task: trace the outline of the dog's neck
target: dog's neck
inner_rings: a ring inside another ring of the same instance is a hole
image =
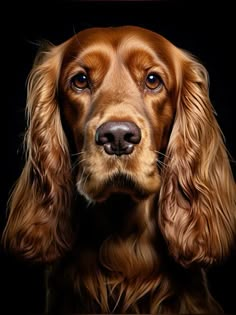
[[[133,200],[129,195],[123,194],[112,194],[105,202],[97,203],[84,204],[83,208],[81,208],[81,199],[78,203],[80,208],[77,212],[79,216],[74,220],[77,220],[78,238],[78,242],[85,244],[88,246],[99,246],[108,238],[112,237],[124,239],[128,238],[133,235],[140,235],[148,230],[150,234],[154,233],[155,227],[153,226],[154,222],[152,217],[154,208],[157,207],[157,202],[154,196],[150,196],[148,199],[137,201]]]

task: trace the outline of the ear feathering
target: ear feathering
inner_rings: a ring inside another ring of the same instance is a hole
[[[208,87],[208,74],[204,66],[187,53],[183,53],[183,60],[181,66],[182,85],[180,88],[175,121],[167,149],[165,162],[167,166],[164,170],[159,202],[159,225],[168,244],[170,252],[178,262],[185,266],[193,263],[210,264],[226,257],[235,240],[236,222],[236,207],[234,178],[231,169],[221,130],[214,115],[214,111],[209,98]]]
[[[69,229],[71,194],[72,190],[71,183],[71,168],[69,155],[66,138],[62,129],[59,108],[57,101],[57,84],[64,47],[63,43],[62,45],[56,47],[50,46],[48,50],[39,52],[36,58],[34,66],[28,78],[27,103],[28,129],[25,136],[26,164],[10,198],[9,205],[9,213],[8,220],[3,235],[3,242],[6,247],[25,258],[37,260],[50,261],[54,259],[70,246],[71,233]]]

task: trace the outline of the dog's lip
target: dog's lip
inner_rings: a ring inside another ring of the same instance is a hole
[[[143,190],[141,186],[131,177],[126,175],[127,174],[118,174],[114,175],[105,182],[97,194],[92,198],[97,202],[104,202],[110,198],[110,196],[115,195],[125,195],[130,196],[133,201],[138,202],[146,198],[148,194],[147,192]]]
[[[101,193],[94,197],[94,200],[98,203],[103,203],[110,199],[111,198],[115,196],[129,196],[131,200],[132,200],[136,203],[139,202],[147,197],[147,195],[142,194],[134,193],[130,191],[129,191],[116,190],[107,192],[103,193],[105,194]]]

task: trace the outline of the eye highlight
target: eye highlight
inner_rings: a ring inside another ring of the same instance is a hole
[[[152,72],[148,74],[145,80],[145,84],[147,88],[151,90],[155,90],[161,88],[162,84],[163,85],[161,77],[157,74]]]
[[[71,79],[71,84],[72,88],[76,90],[77,91],[81,91],[87,88],[89,88],[89,83],[88,76],[83,72],[81,72],[77,74]]]

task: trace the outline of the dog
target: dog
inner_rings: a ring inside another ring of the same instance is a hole
[[[49,265],[50,270],[47,312],[55,314],[76,313],[151,313],[177,314],[222,313],[222,309],[209,291],[205,272],[208,267],[223,260],[230,252],[234,243],[236,227],[235,184],[225,144],[209,97],[208,74],[202,63],[190,53],[177,47],[156,32],[135,26],[121,26],[85,29],[58,46],[49,45],[38,53],[28,80],[27,108],[28,126],[25,136],[25,165],[10,199],[8,216],[2,239],[5,248],[21,258]]]

